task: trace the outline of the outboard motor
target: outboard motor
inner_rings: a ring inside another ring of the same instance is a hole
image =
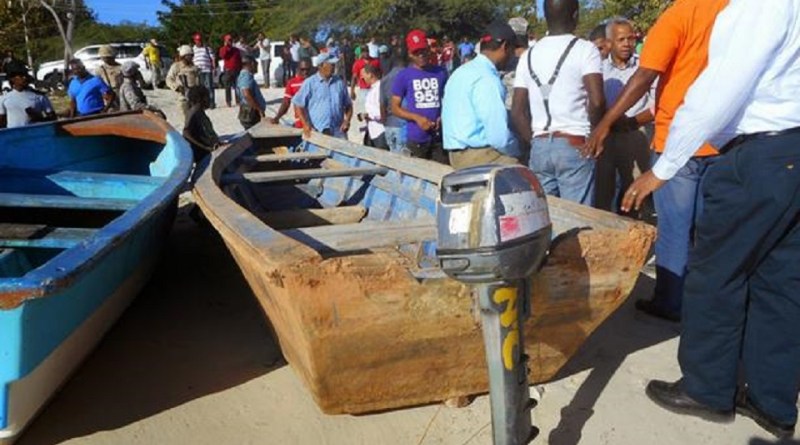
[[[543,263],[550,243],[552,228],[544,192],[532,171],[522,166],[487,165],[468,168],[448,174],[442,180],[437,207],[438,244],[436,253],[442,270],[453,279],[474,285],[477,291],[477,306],[480,310],[490,384],[490,395],[494,445],[520,445],[529,443],[538,433],[531,420],[531,411],[536,402],[529,397],[527,357],[524,351],[524,323],[530,315],[530,277]]]

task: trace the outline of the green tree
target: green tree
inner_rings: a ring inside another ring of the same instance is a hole
[[[252,26],[254,12],[260,8],[254,1],[242,0],[231,2],[223,0],[162,0],[162,4],[169,10],[162,12],[158,12],[158,18],[161,25],[163,38],[170,47],[176,47],[182,44],[190,44],[193,33],[200,32],[204,37],[205,43],[215,47],[221,45],[224,34],[244,35],[249,38],[253,32]]]

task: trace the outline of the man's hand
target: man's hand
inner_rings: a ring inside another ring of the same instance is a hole
[[[303,135],[304,139],[306,139],[310,138],[312,130],[312,127],[309,125],[304,125],[303,130]]]
[[[343,121],[340,128],[343,133],[344,131],[345,135],[349,130],[350,126],[350,122],[348,120],[344,120],[346,121]]]
[[[633,209],[638,211],[646,198],[652,193],[666,183],[666,181],[659,179],[651,171],[647,171],[635,180],[628,189],[623,197],[621,208],[624,212],[629,212]]]
[[[270,123],[274,125],[278,125],[280,122],[278,118],[276,117],[272,117],[274,118],[270,119]]]
[[[415,121],[420,128],[424,131],[430,131],[431,129],[435,127],[435,123],[424,117],[420,116],[415,120]]]
[[[596,158],[600,156],[604,149],[604,142],[608,136],[610,129],[608,126],[602,125],[598,125],[590,134],[580,151],[583,156],[588,158],[592,157]]]
[[[351,89],[350,93],[350,97],[352,101],[355,101],[356,99],[356,94],[355,89]]]

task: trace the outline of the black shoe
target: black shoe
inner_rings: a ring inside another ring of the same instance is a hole
[[[795,425],[782,424],[771,418],[752,403],[751,399],[745,394],[737,398],[736,412],[755,421],[761,427],[779,439],[785,439],[794,437]]]
[[[646,387],[646,393],[650,399],[663,408],[675,413],[695,416],[710,421],[720,423],[727,423],[733,421],[734,417],[733,411],[718,410],[707,406],[693,399],[685,393],[681,386],[681,380],[672,383],[656,380],[651,380]]]
[[[673,322],[680,322],[681,318],[679,313],[665,310],[661,308],[651,300],[642,300],[644,299],[635,301],[635,307],[636,309],[654,317],[659,318]]]

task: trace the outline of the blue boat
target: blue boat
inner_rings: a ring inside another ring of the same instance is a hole
[[[101,116],[0,131],[0,445],[11,443],[81,363],[149,279],[177,210],[177,196],[186,183],[192,167],[191,150],[181,135],[156,116],[146,112]]]

